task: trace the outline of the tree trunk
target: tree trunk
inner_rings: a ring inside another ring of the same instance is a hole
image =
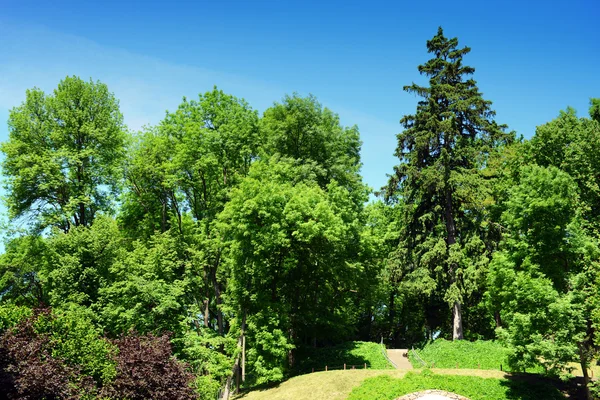
[[[586,354],[585,344],[581,343],[578,345],[579,349],[580,365],[582,370],[584,381],[584,387],[585,395],[587,400],[593,400],[593,398],[589,388],[590,378],[588,372],[588,362]]]
[[[291,348],[293,349],[288,350],[288,364],[291,370],[295,365],[295,348]],[[295,343],[295,333],[294,328],[291,328],[289,332],[290,340],[293,343]]]
[[[445,218],[447,233],[447,240],[448,254],[450,251],[450,247],[456,243],[456,230],[453,216],[452,201],[452,191],[447,186],[446,191]],[[461,304],[457,299],[453,306],[453,340],[460,340],[464,339],[463,335],[462,316]],[[450,263],[448,268],[451,284],[456,283],[456,266],[454,263]],[[448,181],[446,184],[449,185]],[[447,178],[449,181],[449,176]]]
[[[241,366],[242,382],[245,382],[245,370],[246,360],[245,356],[246,350],[246,339],[244,334],[242,337],[242,355],[241,353],[242,361]]]
[[[222,302],[221,295],[221,290],[220,285],[216,278],[216,272],[214,272],[210,275],[213,277],[213,285],[215,293],[216,307],[217,323],[219,335],[223,335],[224,331],[223,322],[223,315],[220,306]]]
[[[204,325],[207,329],[209,326],[209,320],[210,316],[209,309],[209,305],[210,301],[208,297],[204,300],[204,307],[205,305],[204,314]]]
[[[210,271],[209,272],[210,279],[211,279],[215,295],[216,311],[218,331],[221,336],[224,332],[223,315],[220,306],[222,302],[221,293],[221,286],[218,280],[216,275],[218,267],[220,263],[220,249],[213,266],[209,267]]]
[[[241,352],[238,352],[238,355],[236,356],[234,364],[232,368],[231,373],[227,378],[222,398],[226,400],[230,398],[231,393],[230,389],[234,376],[238,375],[238,383],[239,381],[240,359]],[[246,324],[246,314],[244,311],[243,317],[240,336],[238,337],[237,346],[238,349],[242,349],[244,339]],[[238,387],[236,391],[239,390],[239,384]]]
[[[496,328],[498,328],[502,327],[502,323],[499,311],[495,311],[494,314],[494,316],[496,324]]]
[[[463,334],[462,314],[461,310],[461,306],[460,302],[456,301],[455,300],[453,308],[453,340],[460,340],[464,339]]]
[[[389,304],[389,312],[388,317],[390,333],[390,339],[392,341],[388,344],[391,344],[394,349],[396,347],[395,338],[395,328],[394,330],[395,322],[395,298],[396,296],[395,289],[392,289],[390,293]]]

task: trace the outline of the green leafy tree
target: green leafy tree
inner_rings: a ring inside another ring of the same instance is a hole
[[[157,232],[165,232],[173,226],[179,226],[182,211],[181,198],[178,194],[176,180],[173,175],[172,159],[174,143],[173,139],[161,133],[160,128],[150,126],[132,138],[124,168],[127,191],[123,195],[123,202],[119,215],[119,220],[125,231],[132,239],[143,238],[149,238]]]
[[[594,98],[590,99],[590,106],[589,113],[591,118],[596,121],[600,123],[600,98]]]
[[[134,144],[126,169],[128,187],[121,219],[128,230],[135,235],[142,232],[145,237],[151,236],[156,229],[165,232],[173,227],[188,245],[184,255],[195,267],[195,278],[191,283],[195,285],[197,299],[204,304],[203,323],[208,327],[215,320],[218,331],[223,335],[226,329],[221,307],[226,275],[221,271],[222,253],[222,242],[215,229],[216,216],[223,209],[231,189],[246,175],[252,161],[257,155],[260,144],[257,113],[244,101],[216,89],[199,96],[198,100],[184,100],[175,112],[168,113],[158,127],[150,129],[143,133]]]
[[[90,227],[81,226],[76,228],[72,228],[68,233],[57,231],[46,240],[47,252],[47,262],[37,266],[40,278],[50,300],[50,305],[57,307],[71,303],[77,304],[88,307],[97,303],[101,289],[109,285],[114,279],[111,273],[111,269],[114,264],[123,258],[126,250],[125,244],[114,220],[106,216],[102,216]]]
[[[238,316],[246,315],[249,352],[248,357],[259,383],[280,380],[294,361],[294,348],[303,343],[315,344],[322,340],[342,339],[348,335],[348,328],[353,322],[353,297],[363,270],[353,253],[360,242],[359,232],[352,222],[345,222],[344,217],[354,206],[347,189],[332,182],[325,191],[318,185],[314,165],[309,163],[298,165],[294,160],[274,158],[254,163],[249,174],[232,193],[231,198],[220,217],[224,236],[231,241],[230,276],[228,283],[228,308]]]
[[[41,278],[39,272],[47,267],[49,261],[47,243],[42,237],[35,235],[27,235],[15,238],[6,243],[4,253],[0,255],[0,297],[3,303],[9,302],[30,307],[36,307],[49,302],[47,288]]]
[[[552,121],[537,127],[535,135],[527,145],[526,150],[527,162],[543,166],[554,166],[568,173],[577,182],[582,216],[591,229],[596,231],[596,235],[600,235],[600,155],[597,150],[600,146],[600,121],[588,118],[578,118],[574,109],[569,108],[565,111],[561,111],[560,115]],[[597,99],[593,99],[590,114],[593,118],[598,103]]]
[[[361,144],[357,127],[344,127],[340,124],[339,116],[327,108],[322,106],[314,96],[302,97],[296,94],[292,96],[286,96],[281,103],[276,103],[265,111],[264,115],[260,122],[261,129],[265,136],[265,152],[269,155],[278,154],[283,157],[294,159],[301,163],[316,163],[317,180],[320,186],[325,188],[333,179],[346,188],[354,188],[352,194],[356,196],[355,201],[361,205],[366,201],[362,180],[359,174],[360,165],[360,150]]]
[[[576,181],[566,173],[555,167],[525,166],[521,169],[519,183],[512,188],[502,218],[502,223],[506,230],[498,252],[494,256],[490,266],[488,293],[488,299],[500,316],[499,337],[507,343],[512,351],[509,359],[516,371],[541,364],[549,373],[561,374],[568,362],[579,361],[584,372],[585,380],[589,381],[587,370],[595,354],[595,313],[599,299],[598,280],[600,269],[600,254],[597,241],[584,230],[580,211],[577,206],[579,200]]]
[[[117,100],[108,90],[107,86],[99,82],[84,81],[77,77],[65,77],[50,96],[38,89],[28,90],[23,104],[11,110],[9,116],[9,140],[1,145],[0,150],[6,155],[2,165],[4,175],[8,178],[7,193],[7,202],[11,219],[31,217],[37,228],[56,226],[66,232],[73,226],[90,226],[98,212],[111,211],[113,196],[118,187],[121,164],[124,154],[125,129]]]
[[[169,232],[157,233],[146,242],[138,241],[134,242],[131,250],[124,256],[117,259],[109,266],[110,282],[99,289],[96,307],[103,325],[111,334],[116,335],[127,332],[132,329],[140,333],[155,333],[172,332],[179,335],[186,329],[181,324],[188,315],[188,306],[194,303],[189,292],[190,263],[185,256],[185,242],[180,241],[176,235]]]
[[[401,198],[406,207],[404,220],[407,225],[402,244],[406,252],[403,262],[410,271],[415,271],[426,280],[434,280],[436,285],[434,294],[439,295],[453,309],[452,338],[463,339],[462,305],[468,295],[476,291],[488,256],[481,227],[483,208],[490,189],[481,172],[487,158],[499,144],[511,141],[512,135],[504,132],[504,127],[493,121],[494,113],[490,101],[484,100],[474,80],[470,77],[476,70],[463,64],[463,57],[471,51],[468,47],[458,48],[458,38],[447,39],[440,27],[438,32],[427,44],[427,50],[435,56],[419,67],[419,72],[429,78],[429,86],[421,86],[414,83],[404,89],[421,97],[415,114],[405,116],[400,120],[405,130],[398,135],[398,146],[395,153],[402,163],[394,169],[385,193],[387,199]]]

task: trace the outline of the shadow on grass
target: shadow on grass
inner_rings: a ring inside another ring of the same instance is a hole
[[[555,399],[565,399],[565,394],[567,394],[569,399],[585,399],[584,392],[581,387],[582,379],[574,378],[566,382],[559,379],[532,374],[515,374],[507,376],[500,384],[507,388],[506,395],[508,399],[522,400]]]
[[[235,399],[242,399],[246,397],[250,392],[258,392],[269,391],[267,390],[278,388],[281,384],[283,382],[275,382],[277,383],[272,383],[257,385],[249,387],[246,387],[240,388],[240,392],[236,395]]]
[[[296,356],[298,363],[291,371],[291,375],[299,375],[313,372],[324,371],[327,365],[327,370],[336,370],[343,369],[345,363],[347,369],[352,369],[353,366],[358,369],[364,368],[366,363],[367,368],[380,368],[380,366],[372,366],[368,354],[360,354],[366,350],[361,342],[347,342],[333,347],[317,348],[310,347],[298,348]]]

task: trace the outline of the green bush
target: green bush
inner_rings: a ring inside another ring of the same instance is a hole
[[[524,379],[505,379],[483,378],[470,376],[444,375],[435,374],[426,369],[423,373],[410,372],[401,380],[384,375],[367,379],[352,391],[348,400],[390,400],[406,394],[431,389],[443,390],[465,396],[473,400],[517,399],[526,400],[534,400],[541,399],[556,400],[565,398],[557,389],[546,383],[529,381]]]
[[[15,305],[10,303],[5,304],[0,304],[0,335],[5,330],[12,327],[16,325],[21,321],[31,316],[33,311],[28,307]]]

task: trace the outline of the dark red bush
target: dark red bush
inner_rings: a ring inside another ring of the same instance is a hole
[[[93,390],[93,381],[88,377],[81,377],[77,369],[69,366],[60,359],[54,358],[51,354],[50,340],[48,336],[36,333],[34,324],[40,313],[49,314],[48,310],[41,310],[35,315],[22,321],[17,326],[7,329],[0,338],[0,394],[0,398],[13,399],[45,399],[49,400],[60,399],[79,399],[81,392]]]
[[[135,334],[130,334],[114,341],[120,351],[117,357],[117,377],[110,385],[103,390],[103,394],[111,397],[126,398],[131,400],[146,399],[159,399],[180,400],[197,399],[197,395],[191,386],[194,376],[185,370],[185,365],[172,357],[172,349],[168,335],[157,336],[151,335],[142,336]]]
[[[104,387],[98,388],[92,378],[82,373],[79,365],[53,356],[53,344],[49,335],[36,331],[36,322],[40,317],[53,318],[50,310],[37,310],[33,316],[23,320],[14,327],[6,329],[0,337],[0,399],[39,400],[80,399],[84,394],[95,395],[99,394],[104,397],[133,400],[142,399],[157,399],[182,400],[197,399],[197,395],[191,386],[194,376],[186,370],[186,365],[173,357],[169,336],[165,334],[161,336],[130,334],[113,341],[118,348],[118,354],[112,355],[116,363],[116,378],[111,382],[105,383]]]

